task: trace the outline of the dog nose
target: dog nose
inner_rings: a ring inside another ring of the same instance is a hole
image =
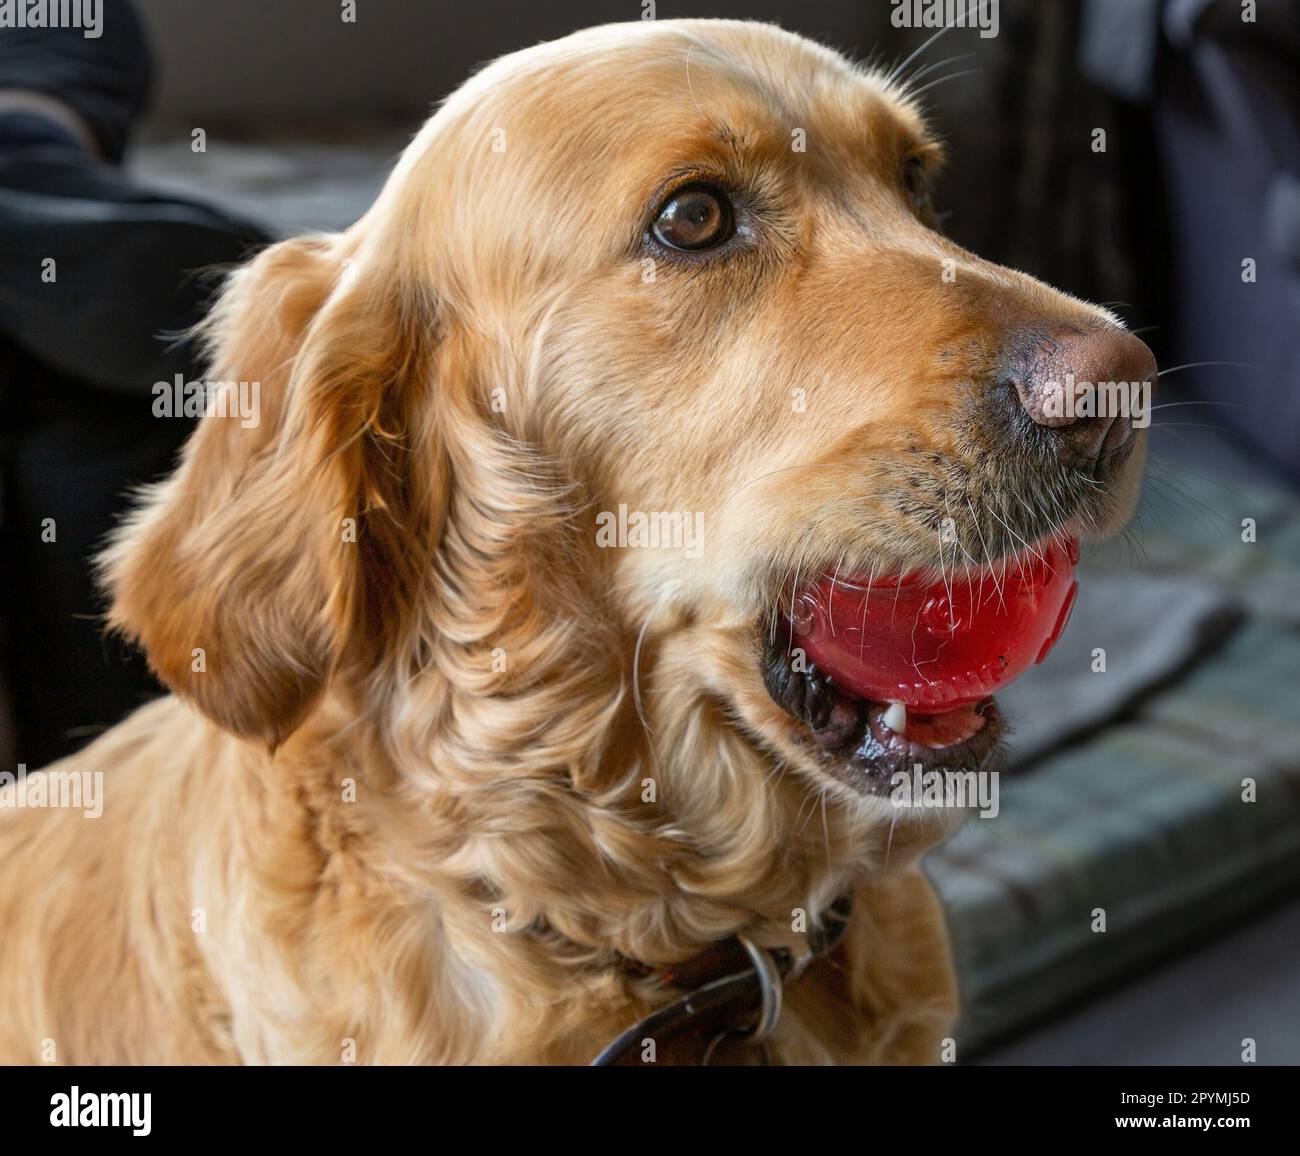
[[[1132,418],[1143,416],[1157,373],[1156,359],[1145,343],[1127,331],[1114,327],[1088,331],[1060,330],[1041,337],[1024,366],[1012,378],[1022,406],[1035,423],[1056,431],[1058,454],[1077,465],[1091,464],[1126,442],[1133,427]]]

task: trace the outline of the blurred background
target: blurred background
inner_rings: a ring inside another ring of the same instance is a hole
[[[958,1060],[983,1063],[1239,1063],[1250,1039],[1260,1063],[1300,1063],[1300,193],[1300,1],[1292,0],[986,0],[996,11],[996,36],[956,27],[920,54],[926,105],[950,156],[935,201],[959,244],[1112,308],[1155,349],[1161,367],[1143,509],[1129,534],[1088,556],[1073,625],[1052,657],[1002,698],[1016,731],[998,819],[974,819],[927,863],[947,908],[965,997]],[[348,226],[367,208],[405,144],[437,102],[489,58],[598,22],[716,15],[772,21],[888,67],[921,46],[933,29],[897,27],[891,0],[738,0],[728,3],[357,0],[353,22],[337,0],[137,0],[141,25],[119,68],[140,83],[116,112],[129,132],[88,162],[17,153],[5,143],[5,91],[58,92],[52,66],[0,44],[0,398],[9,417],[3,436],[5,762],[38,766],[90,739],[152,692],[138,659],[100,637],[86,559],[121,508],[126,487],[164,474],[186,427],[150,416],[152,383],[202,373],[189,352],[157,340],[200,317],[211,287],[198,270],[233,262],[270,237]],[[62,293],[33,294],[32,268],[49,252],[96,255]],[[42,540],[44,520],[58,508],[59,536]],[[106,42],[122,3],[106,0]]]

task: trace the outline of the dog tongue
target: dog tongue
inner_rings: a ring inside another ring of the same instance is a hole
[[[797,645],[844,690],[875,703],[901,702],[919,714],[936,715],[974,704],[1003,687],[1046,656],[1066,625],[1077,592],[1078,541],[1044,540],[1023,553],[982,568],[955,572],[936,582],[917,574],[858,580],[827,575],[798,595],[792,617]]]

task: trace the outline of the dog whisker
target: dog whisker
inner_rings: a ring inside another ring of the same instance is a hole
[[[1232,361],[1222,361],[1209,360],[1187,363],[1158,370],[1157,377],[1166,377],[1186,370],[1207,367],[1229,367],[1244,368],[1264,371],[1267,367],[1258,364]]]
[[[910,85],[936,70],[964,60],[974,59],[976,54],[972,53],[967,53],[948,58],[944,60],[932,63],[916,70],[907,78],[901,82],[905,93]]]
[[[984,69],[968,69],[945,75],[934,80],[916,89],[908,91],[906,95],[908,100],[914,100],[926,92],[944,83],[969,76],[983,73]]]
[[[895,82],[905,71],[911,63],[958,25],[954,24],[944,26],[930,36],[889,73],[884,82],[886,88],[893,86]],[[976,23],[983,15],[984,7],[991,0],[982,0],[976,12]]]

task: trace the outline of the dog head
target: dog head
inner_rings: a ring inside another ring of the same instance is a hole
[[[207,329],[217,381],[261,381],[261,424],[206,417],[175,476],[155,492],[107,556],[117,626],[141,639],[162,678],[230,731],[280,744],[330,689],[383,729],[414,736],[474,783],[547,766],[555,790],[630,791],[662,775],[677,818],[686,807],[721,837],[766,842],[772,767],[786,769],[780,791],[826,791],[845,810],[869,808],[876,770],[856,733],[831,750],[815,741],[807,690],[771,673],[785,655],[784,617],[801,582],[830,571],[859,575],[1000,562],[1053,535],[1103,532],[1127,518],[1137,491],[1143,447],[1131,420],[1064,413],[1053,392],[1066,380],[1152,380],[1151,354],[1108,313],[964,251],[937,232],[926,189],[941,152],[907,93],[828,50],[766,25],[691,20],[602,27],[510,56],[486,68],[449,99],[410,146],[371,212],[344,235],[284,241],[234,275]],[[960,759],[986,753],[962,737]]]

